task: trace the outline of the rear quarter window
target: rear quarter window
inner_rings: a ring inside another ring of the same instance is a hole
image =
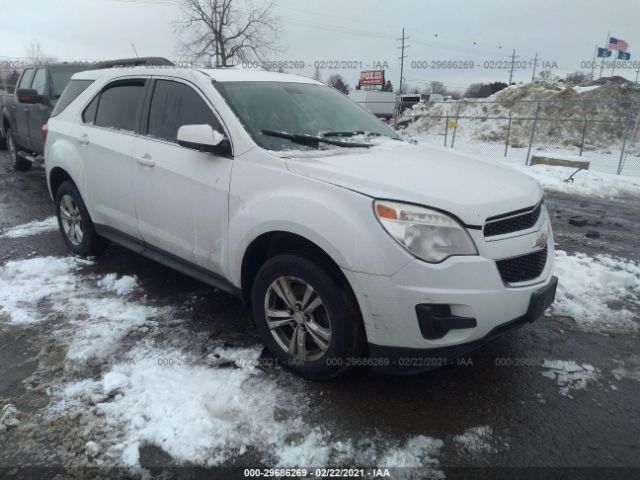
[[[63,92],[55,106],[51,114],[51,118],[59,114],[93,83],[93,80],[71,80]]]

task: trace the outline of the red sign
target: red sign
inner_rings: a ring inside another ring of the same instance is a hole
[[[371,70],[367,71],[361,71],[360,84],[363,85],[384,85],[385,80],[384,79],[384,70]]]

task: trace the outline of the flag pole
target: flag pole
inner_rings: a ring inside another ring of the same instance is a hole
[[[600,78],[602,77],[604,66],[604,62],[606,57],[603,57],[601,64],[600,72],[599,77]],[[608,31],[607,36],[605,43],[605,48],[608,49],[609,42],[610,36],[610,31],[609,33]]]
[[[594,50],[593,58],[591,66],[591,76],[590,74],[591,80],[594,80],[594,76],[595,66],[596,56],[598,47],[596,43]]]

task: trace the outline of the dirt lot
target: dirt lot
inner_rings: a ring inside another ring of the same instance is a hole
[[[241,468],[299,464],[317,467],[336,465],[375,467],[404,466],[391,474],[410,478],[477,478],[481,472],[508,478],[535,476],[614,478],[640,477],[640,357],[638,334],[614,329],[590,332],[571,318],[552,314],[500,339],[457,364],[417,376],[397,378],[360,370],[329,384],[304,381],[260,359],[259,340],[245,308],[235,299],[114,245],[104,258],[86,263],[70,259],[58,232],[47,228],[40,234],[0,238],[0,336],[0,478],[78,478],[102,476],[140,477],[152,472],[168,478],[243,477]],[[559,248],[569,253],[608,254],[640,262],[639,198],[601,200],[549,193],[547,199]],[[25,173],[13,172],[4,151],[0,155],[0,227],[5,229],[52,216],[42,168]],[[632,311],[632,322],[640,322],[637,298],[610,303],[609,308]],[[583,215],[589,223],[584,228],[568,224],[569,217]],[[586,238],[588,230],[597,230],[600,238]]]

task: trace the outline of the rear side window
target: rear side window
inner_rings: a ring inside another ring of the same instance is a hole
[[[144,94],[144,80],[135,80],[133,81],[123,81],[110,85],[101,92],[98,104],[94,125],[135,132],[139,116],[138,117]]]
[[[60,113],[83,92],[93,83],[93,80],[71,80],[69,83],[56,104],[51,114],[52,118]]]
[[[38,95],[44,95],[46,88],[46,68],[38,68],[34,76],[32,84],[31,89],[36,90]]]
[[[148,135],[177,143],[177,133],[179,128],[184,125],[201,124],[208,124],[218,131],[223,132],[220,124],[211,109],[203,99],[194,89],[183,83],[166,80],[156,80],[149,114]]]
[[[21,78],[21,79],[17,88],[20,89],[28,89],[30,88],[34,73],[34,68],[30,68],[25,70]]]

